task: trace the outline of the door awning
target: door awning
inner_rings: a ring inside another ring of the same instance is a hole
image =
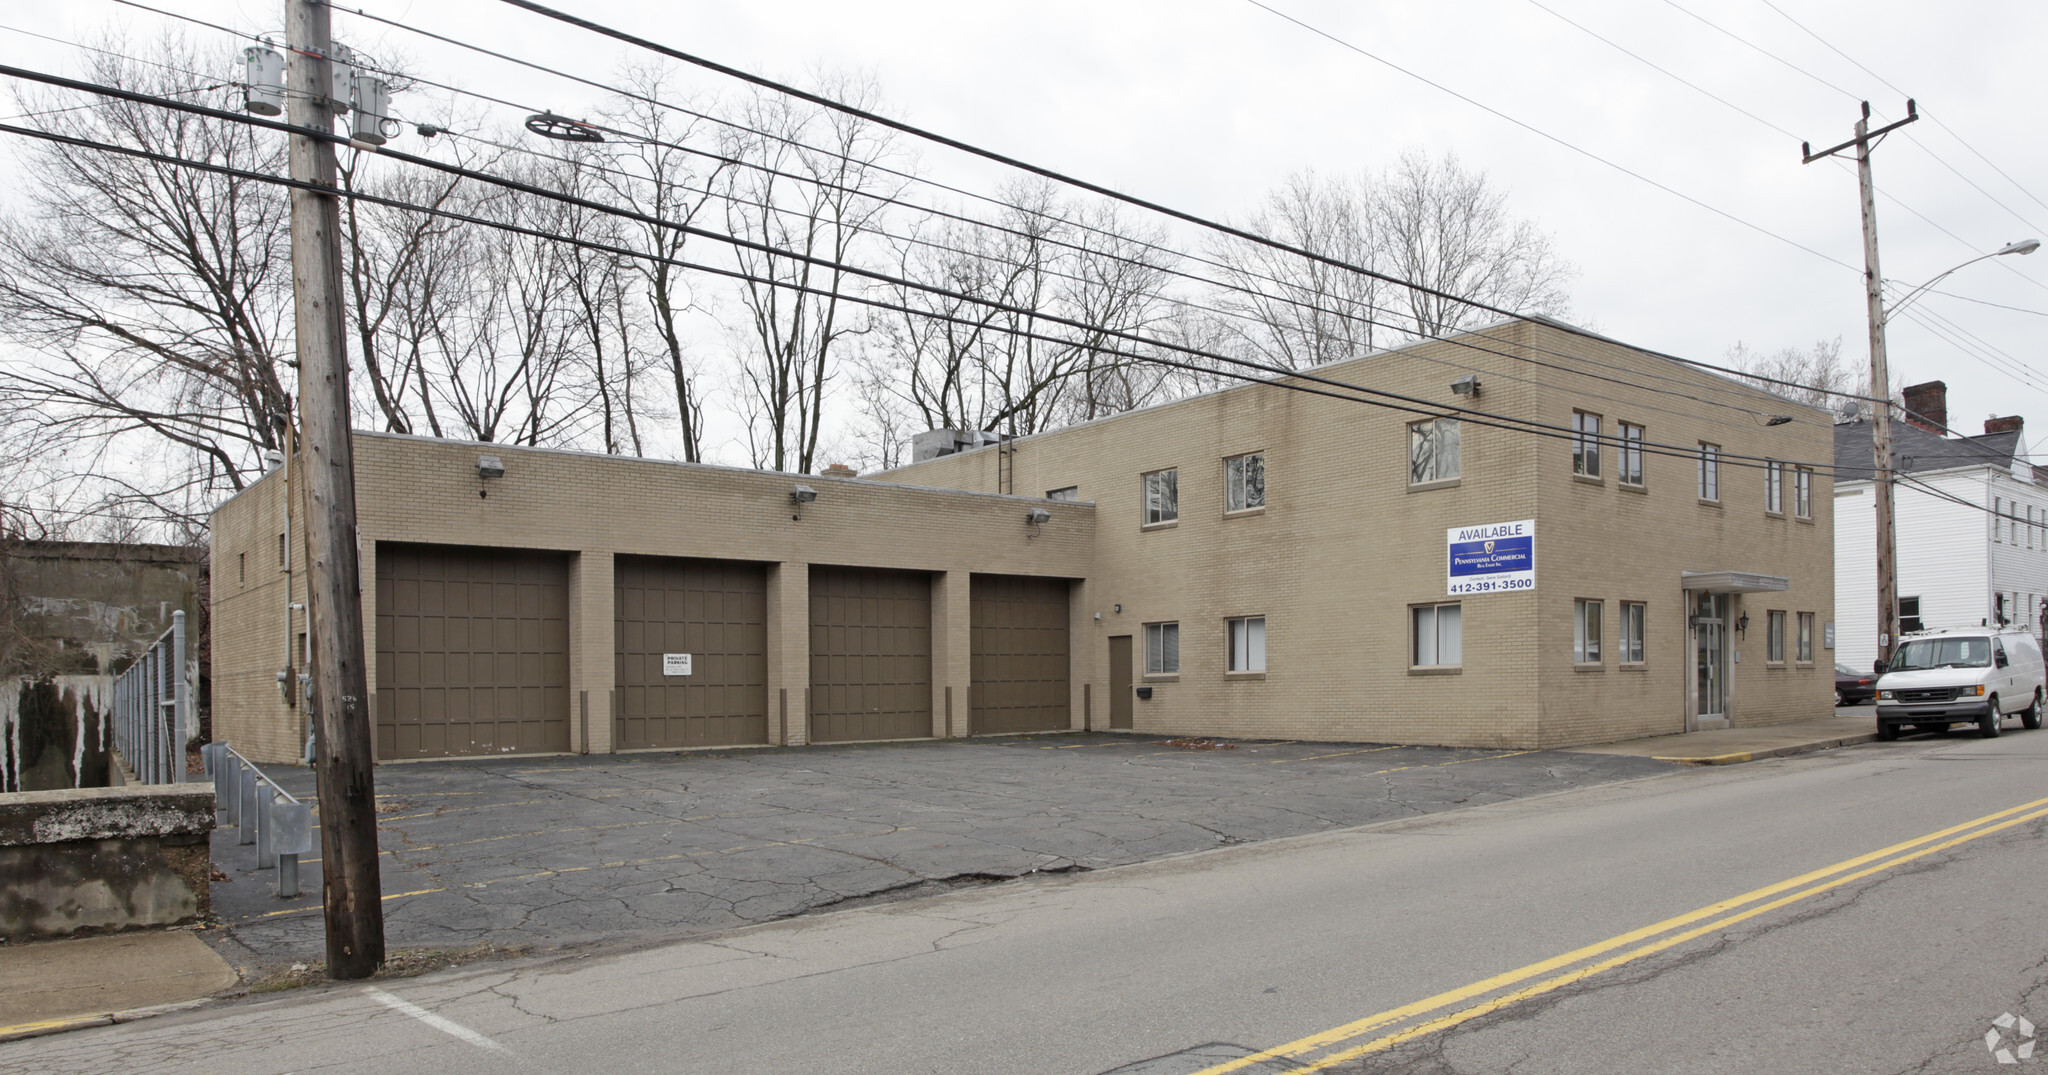
[[[1789,578],[1735,571],[1698,572],[1681,571],[1683,589],[1723,593],[1747,593],[1785,591],[1789,589]]]

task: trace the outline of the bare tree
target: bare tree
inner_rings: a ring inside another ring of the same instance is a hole
[[[750,278],[738,290],[745,323],[737,382],[753,466],[805,472],[812,469],[824,422],[828,384],[837,374],[844,342],[869,330],[867,316],[841,298],[859,283],[840,266],[865,259],[889,197],[900,185],[879,167],[893,152],[889,133],[864,120],[760,91],[738,109],[744,126],[723,131],[724,155],[757,166],[727,169],[719,186],[729,233],[768,248],[767,252],[735,248],[735,262]],[[841,77],[824,89],[829,96],[862,107],[872,107],[878,94],[872,82]]]
[[[162,472],[137,475],[126,492],[151,502],[196,489],[240,489],[261,469],[263,451],[277,446],[273,416],[287,409],[291,396],[286,199],[274,186],[53,143],[26,148],[21,212],[0,221],[0,333],[28,353],[0,371],[0,398],[55,442],[103,453],[114,441],[133,445]],[[129,146],[257,172],[283,171],[283,141],[263,132],[137,103],[40,95],[19,100],[28,122],[61,135]],[[230,71],[230,57],[167,38],[143,48],[142,62],[114,55],[137,50],[117,40],[87,61],[87,78],[150,93],[231,104],[224,87],[197,85],[185,72]]]
[[[1796,387],[1759,379],[1750,380],[1757,387],[1798,402],[1831,410],[1835,399],[1829,393],[1854,392],[1866,394],[1868,376],[1843,361],[1841,337],[1816,341],[1810,349],[1785,347],[1768,354],[1752,349],[1740,340],[1726,352],[1727,364],[1736,369],[1765,378],[1793,383]]]
[[[1563,316],[1569,308],[1565,286],[1577,271],[1557,254],[1551,239],[1531,222],[1510,215],[1505,194],[1492,186],[1484,174],[1463,169],[1453,154],[1438,162],[1413,149],[1377,177],[1327,181],[1307,172],[1294,177],[1249,218],[1250,230],[1323,256],[1442,293],[1438,295],[1250,243],[1229,240],[1216,248],[1217,257],[1230,266],[1215,305],[1242,318],[1241,340],[1248,352],[1286,368],[1297,369],[1356,356],[1418,337],[1438,337],[1497,318],[1478,306],[1442,297],[1452,295],[1516,312]]]

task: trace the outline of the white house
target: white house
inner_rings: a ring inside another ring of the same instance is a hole
[[[2040,634],[2048,625],[2048,488],[2025,459],[2021,417],[1992,418],[1979,436],[1946,436],[1945,384],[1937,381],[1905,388],[1907,418],[1892,427],[1899,473],[1895,506],[1900,631],[1999,622],[2030,625]],[[1866,417],[1835,426],[1836,661],[1857,670],[1869,668],[1878,652],[1871,422]]]

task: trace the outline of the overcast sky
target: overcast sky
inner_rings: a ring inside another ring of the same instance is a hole
[[[1456,155],[1508,192],[1512,211],[1541,225],[1582,273],[1571,287],[1574,319],[1638,345],[1717,362],[1738,339],[1764,351],[1841,337],[1845,353],[1867,362],[1861,240],[1853,166],[1799,163],[1799,139],[1824,147],[1848,138],[1862,98],[1885,120],[1903,115],[1905,94],[1917,97],[1924,115],[1875,155],[1886,275],[1908,286],[2018,238],[2047,237],[2048,163],[2038,49],[2048,38],[2048,3],[2006,0],[1934,5],[1877,0],[1532,0],[1376,3],[1270,0],[1273,7],[1556,138],[1729,214],[1721,216],[1241,1],[1042,0],[1029,4],[556,0],[577,13],[736,66],[791,80],[817,69],[863,69],[881,84],[888,112],[943,133],[1204,215],[1238,216],[1292,172],[1379,170],[1409,147]],[[2031,443],[2048,435],[2048,371],[2039,343],[2048,327],[2048,253],[1981,262],[1953,275],[1915,307],[1952,325],[1945,338],[1902,315],[1889,332],[1895,377],[1949,382],[1951,426],[1974,432],[1990,412],[2027,415]],[[603,76],[630,56],[625,47],[488,0],[358,0],[365,9],[569,69]],[[579,115],[596,94],[338,15],[344,38],[406,59],[422,75]],[[112,23],[149,33],[160,20],[102,0],[12,6],[0,23],[73,39]],[[252,31],[279,28],[282,5],[251,0],[156,0],[162,5]],[[74,68],[45,43],[0,32],[0,58],[25,66]],[[988,188],[989,170],[934,147],[922,153],[926,172]],[[1790,63],[1780,63],[1687,14],[1689,10]],[[1753,114],[1750,118],[1678,80],[1685,79]]]

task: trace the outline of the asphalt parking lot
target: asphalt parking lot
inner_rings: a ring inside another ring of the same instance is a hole
[[[1647,758],[1572,753],[1249,741],[1203,750],[1148,736],[1075,734],[841,746],[390,764],[377,769],[387,940],[391,950],[640,945],[863,901],[904,897],[1046,872],[1098,869],[1212,848],[1387,820],[1667,772],[1673,767]],[[247,977],[323,957],[318,849],[303,866],[304,896],[288,902],[275,897],[275,870],[255,870],[253,847],[237,846],[233,829],[214,835],[214,908],[222,927],[205,935]],[[292,793],[311,797],[311,775],[301,768],[272,773]]]

